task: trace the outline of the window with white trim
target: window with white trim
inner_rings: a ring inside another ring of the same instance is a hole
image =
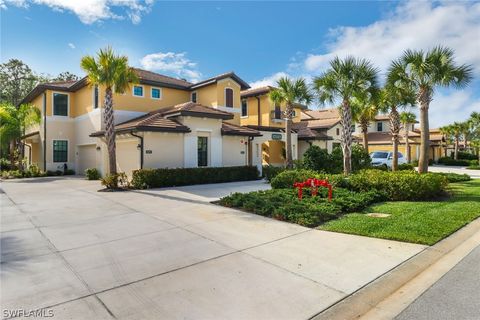
[[[161,99],[161,89],[159,88],[151,88],[151,98],[154,99]]]
[[[134,86],[133,89],[133,95],[139,97],[143,97],[144,95],[143,90],[143,86]]]
[[[68,112],[69,98],[68,94],[58,93],[53,93],[53,115],[56,116],[68,116]]]
[[[383,130],[383,122],[377,122],[377,130],[378,132],[382,132]]]

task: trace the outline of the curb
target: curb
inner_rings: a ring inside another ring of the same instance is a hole
[[[480,217],[473,221],[446,238],[434,245],[425,249],[416,255],[405,261],[395,268],[389,271],[353,293],[309,319],[318,320],[337,320],[357,319],[364,315],[403,286],[453,250],[480,231]]]

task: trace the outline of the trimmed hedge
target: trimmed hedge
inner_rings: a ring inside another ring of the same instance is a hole
[[[233,167],[215,167],[193,168],[182,168],[170,169],[166,168],[154,169],[142,169],[133,171],[132,183],[132,188],[139,189],[167,187],[200,184],[216,183],[254,180],[259,179],[259,174],[256,166],[237,166]]]
[[[288,170],[280,173],[271,181],[271,185],[273,189],[293,188],[293,184],[296,182],[302,182],[309,178],[326,179],[335,187],[340,187],[345,185],[346,180],[342,174],[328,174],[320,173],[316,171],[304,169],[298,170]]]
[[[262,171],[263,177],[269,182],[280,173],[286,170],[284,167],[278,167],[270,165],[266,166],[263,166]]]
[[[229,207],[239,208],[256,214],[294,223],[309,227],[315,227],[325,222],[336,218],[345,213],[358,211],[363,209],[370,204],[379,200],[377,194],[373,192],[358,193],[339,188],[333,189],[333,198],[331,202],[327,201],[327,189],[320,188],[318,197],[311,197],[307,188],[304,192],[304,196],[302,200],[298,200],[297,193],[294,189],[276,189],[246,193],[235,193],[229,196],[220,199],[219,204]]]
[[[471,177],[467,174],[446,173],[441,172],[440,172],[431,173],[431,174],[438,175],[445,177],[448,181],[449,183],[462,182],[471,180]]]
[[[425,174],[420,174],[413,171],[408,171],[388,172],[376,170],[363,170],[356,174],[349,176],[348,181],[348,188],[353,191],[362,192],[370,191],[374,190],[378,193],[383,195],[388,200],[395,201],[418,200],[425,200],[438,197],[445,193],[446,187],[448,183],[448,179],[442,175],[429,173]]]
[[[441,157],[443,158],[439,158],[438,162],[439,164],[455,166],[471,166],[478,165],[478,160],[473,159],[473,160],[462,159],[456,160],[449,157]]]

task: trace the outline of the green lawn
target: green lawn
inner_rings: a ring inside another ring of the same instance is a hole
[[[346,215],[339,219],[330,221],[319,227],[319,229],[367,236],[415,243],[431,245],[439,241],[473,220],[480,216],[480,179],[450,184],[450,190],[454,195],[446,201],[394,202],[388,202],[376,204],[366,208],[363,213],[355,213]],[[364,214],[373,212],[391,214],[391,216],[383,218],[370,217]]]

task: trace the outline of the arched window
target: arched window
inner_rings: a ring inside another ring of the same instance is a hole
[[[233,108],[233,89],[230,88],[226,88],[225,91],[225,106],[228,107]]]

